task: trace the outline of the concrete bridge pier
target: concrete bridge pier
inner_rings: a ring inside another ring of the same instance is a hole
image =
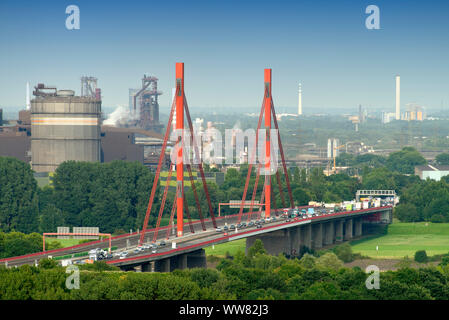
[[[342,242],[343,240],[343,220],[338,220],[334,222],[335,230],[335,242]]]
[[[170,272],[176,269],[199,268],[206,268],[207,266],[205,250],[204,249],[200,249],[195,251],[183,254],[178,255],[163,259],[154,261],[154,272]],[[147,267],[147,263],[142,265],[142,271],[151,271],[151,266],[149,262]]]
[[[181,255],[172,256],[170,259],[170,271],[172,271],[176,269],[186,269],[187,267],[187,254],[179,254]]]
[[[154,267],[152,262],[146,262],[141,265],[141,272],[150,272],[153,270],[153,266]]]
[[[277,255],[280,253],[291,254],[291,247],[290,232],[286,229],[282,229],[284,230],[279,230],[267,233],[262,235],[258,235],[251,237],[246,238],[246,248],[245,253],[248,254],[248,249],[252,246],[257,239],[261,240],[267,253],[271,255]]]
[[[357,237],[361,236],[362,234],[362,218],[355,218],[354,221],[354,236]]]
[[[167,259],[156,260],[154,263],[154,272],[170,272],[170,264],[171,266],[170,258],[165,258]]]
[[[301,240],[301,245],[302,245],[310,249],[312,248],[312,225],[310,224],[305,224],[307,225],[303,225],[299,228],[301,228],[300,234]]]
[[[300,251],[301,243],[301,228],[302,227],[298,226],[297,227],[293,227],[288,229],[289,233],[290,246],[289,251],[291,252],[287,253],[292,256],[298,256]]]
[[[345,223],[344,232],[344,240],[349,240],[353,238],[353,219],[346,219],[344,225]]]
[[[120,266],[120,270],[123,271],[127,272],[130,271],[135,271],[135,267],[133,266]]]
[[[329,221],[323,225],[324,227],[324,245],[332,245],[334,242],[334,234],[335,232],[334,227],[334,223],[333,221]]]
[[[312,225],[312,248],[314,249],[318,249],[322,248],[323,244],[323,236],[322,225],[321,223],[317,223]]]
[[[199,249],[201,250],[194,251],[187,254],[186,253],[187,259],[187,267],[190,268],[207,268],[207,264],[205,250],[203,249]]]

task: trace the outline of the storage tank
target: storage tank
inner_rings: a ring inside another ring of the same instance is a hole
[[[73,90],[62,90],[56,91],[52,94],[41,93],[38,87],[35,92],[36,97],[31,102],[31,135],[32,167],[35,172],[53,172],[63,162],[69,160],[93,162],[100,161],[100,132],[101,100],[91,97],[83,97],[75,96]]]

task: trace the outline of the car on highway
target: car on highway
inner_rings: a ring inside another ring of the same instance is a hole
[[[224,230],[225,232],[229,230],[228,226],[225,225],[223,228],[223,232]]]
[[[235,230],[235,225],[233,224],[230,225],[230,230]]]
[[[163,239],[161,242],[160,240],[159,246],[165,246],[166,244],[166,243]]]
[[[154,249],[153,248],[152,253],[157,253],[157,251],[158,250]]]
[[[261,224],[257,224],[256,228],[262,228],[262,225]]]
[[[244,221],[242,224],[241,222],[241,227],[243,228],[247,227],[247,225]]]
[[[217,232],[222,232],[222,229],[219,227],[218,227],[214,230]]]
[[[145,250],[149,250],[150,249],[150,245],[146,244],[141,247]]]
[[[248,223],[248,227],[253,227],[254,226],[254,222],[252,221],[251,221]]]
[[[120,254],[120,259],[123,259],[127,257],[128,256],[128,252],[125,251]]]

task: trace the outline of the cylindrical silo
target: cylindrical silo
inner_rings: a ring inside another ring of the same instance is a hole
[[[34,171],[39,172],[53,172],[63,162],[69,160],[95,162],[100,160],[100,129],[101,101],[91,97],[84,97],[74,96],[74,91],[70,90],[58,90],[55,95],[49,95],[37,96],[31,102],[31,136],[32,166]]]

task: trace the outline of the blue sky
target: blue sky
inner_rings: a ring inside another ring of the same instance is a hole
[[[395,74],[401,74],[401,104],[415,102],[431,108],[449,107],[449,1],[356,1],[352,0],[334,1],[243,1],[177,1],[74,1],[21,1],[1,0],[0,5],[0,107],[24,105],[26,81],[33,86],[39,82],[80,92],[80,76],[87,75],[96,76],[103,95],[103,106],[128,105],[128,88],[139,87],[143,73],[158,76],[159,88],[165,93],[160,97],[161,112],[165,112],[170,99],[171,88],[174,82],[175,62],[185,62],[185,88],[190,107],[231,108],[255,107],[261,104],[263,92],[263,68],[273,68],[273,94],[276,106],[296,108],[298,81],[303,85],[303,107],[307,114],[318,108],[356,108],[359,104],[393,110],[395,101]],[[365,29],[365,7],[375,3],[380,9],[380,30]],[[80,7],[80,30],[67,30],[65,8],[72,3]]]

